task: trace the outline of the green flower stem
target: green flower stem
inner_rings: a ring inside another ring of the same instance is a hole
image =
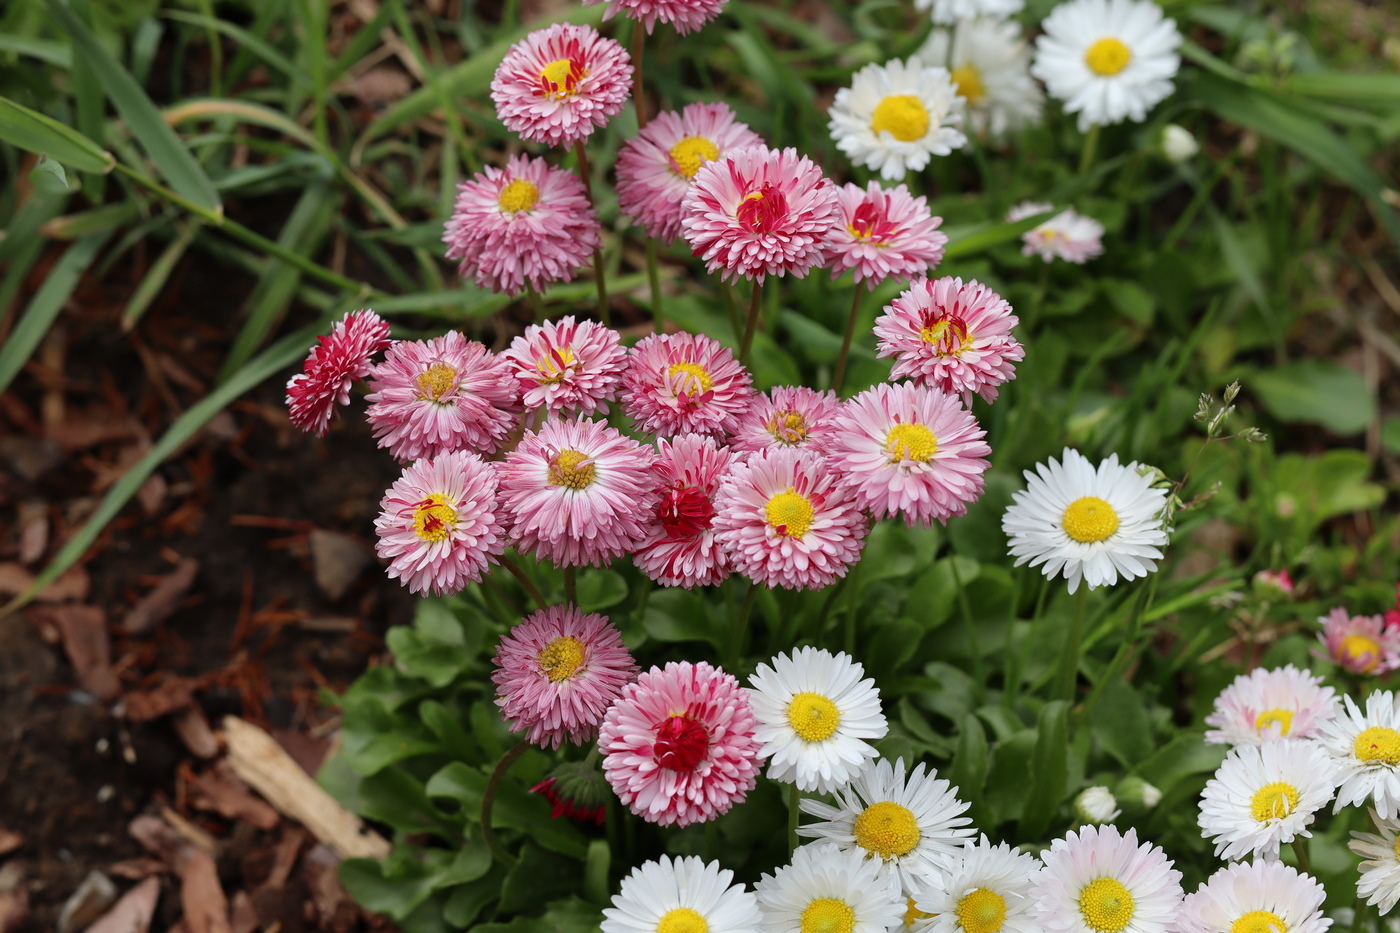
[[[850,570],[847,576],[849,580],[847,610],[843,621],[844,633],[844,650],[849,655],[854,656],[856,645],[856,617],[858,606],[859,583],[858,578],[860,565],[858,561]]]
[[[747,321],[740,347],[740,362],[747,366],[749,353],[756,330],[761,307],[763,285],[755,279],[752,286]]]
[[[536,289],[528,282],[526,282],[526,291],[527,297],[535,315],[535,320],[537,324],[543,324],[547,318],[547,312],[542,297]]]
[[[529,747],[527,740],[521,740],[504,754],[494,769],[483,792],[480,815],[483,839],[494,858],[509,866],[516,862],[516,858],[501,848],[495,838],[492,823],[492,813],[496,789],[506,773],[514,763]]]
[[[853,300],[840,351],[832,379],[832,390],[839,396],[841,391],[851,345],[861,302],[863,287],[858,283],[855,287]]]
[[[742,653],[749,619],[757,596],[758,584],[750,581],[749,585],[739,612],[734,618],[732,626],[727,668],[732,673],[737,669]]]
[[[1080,709],[1076,719],[1087,719],[1105,687],[1123,673],[1140,647],[1140,634],[1143,619],[1154,602],[1160,574],[1153,574],[1149,582],[1139,588],[1135,598],[1136,604],[1129,614],[1128,628],[1118,649],[1105,672]]]
[[[1082,579],[1076,597],[1070,632],[1061,657],[1054,696],[1072,702],[1075,696],[1077,680],[1079,658],[1088,596],[1088,587]]]
[[[792,783],[788,787],[788,846],[790,853],[795,851],[799,843],[798,830],[800,811],[800,794],[796,784]]]
[[[652,302],[653,328],[655,333],[660,334],[665,333],[660,282],[657,244],[654,238],[648,236],[645,243],[647,271]]]
[[[1101,128],[1097,123],[1089,131],[1084,138],[1078,173],[1081,176],[1086,175],[1093,163]]]
[[[509,557],[503,554],[499,557],[500,562],[517,580],[531,597],[540,610],[548,608],[548,603],[533,582],[519,565]]]
[[[610,307],[606,282],[606,277],[601,248],[595,248],[593,255],[593,272],[598,295],[598,316],[604,325],[610,327]],[[584,186],[586,195],[590,204],[596,207],[592,189],[590,168],[582,139],[574,141],[574,150],[578,174]]]
[[[1313,875],[1308,848],[1307,838],[1296,836],[1291,844],[1298,861],[1298,866],[1301,871],[1309,875]]]
[[[642,24],[637,21],[633,21],[631,48],[631,55],[634,72],[633,79],[633,99],[636,116],[639,129],[644,128],[648,123],[645,106],[643,76],[643,63],[646,32]]]
[[[563,583],[566,603],[577,605],[576,567],[570,566],[563,569]]]
[[[985,689],[981,645],[964,585],[961,580],[956,561],[956,555],[950,552],[949,565],[954,579],[964,631],[964,636],[968,643],[971,660],[973,682],[980,699],[982,693]],[[1076,651],[1078,638],[1076,636]]]

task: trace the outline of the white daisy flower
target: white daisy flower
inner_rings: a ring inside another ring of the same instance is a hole
[[[1092,786],[1081,792],[1074,801],[1074,808],[1077,816],[1083,823],[1101,824],[1112,823],[1121,813],[1114,795],[1106,786]]]
[[[992,845],[984,834],[979,842],[961,849],[943,876],[915,901],[915,909],[930,916],[919,928],[929,933],[1039,933],[1033,915],[1032,884],[1041,864],[1037,858],[1020,852],[1007,844]]]
[[[988,19],[968,19],[959,22],[953,30],[935,29],[917,55],[922,61],[946,66],[959,95],[966,101],[968,126],[974,135],[997,138],[1040,121],[1044,95],[1029,72],[1030,51],[1017,22]]]
[[[1392,820],[1382,820],[1373,809],[1369,812],[1380,835],[1352,831],[1352,840],[1348,844],[1352,852],[1363,859],[1359,866],[1361,874],[1357,882],[1357,894],[1369,904],[1379,906],[1379,913],[1383,915],[1389,912],[1400,898],[1400,840],[1397,836],[1400,824]]]
[[[612,897],[612,907],[603,909],[602,933],[752,933],[760,928],[761,918],[757,898],[742,885],[731,885],[734,873],[715,862],[706,863],[698,857],[662,858],[636,867],[621,883],[619,893]]]
[[[1320,913],[1327,892],[1319,882],[1289,865],[1276,861],[1258,861],[1248,864],[1232,864],[1216,872],[1193,893],[1184,898],[1178,917],[1175,933],[1324,933],[1333,922]]]
[[[1044,869],[1036,876],[1032,895],[1038,924],[1052,933],[1164,933],[1172,924],[1182,897],[1181,875],[1159,847],[1139,843],[1134,828],[1123,834],[1111,826],[1088,826],[1054,841],[1043,857]]]
[[[1077,113],[1081,132],[1092,126],[1117,123],[1127,119],[1143,122],[1149,109],[1171,94],[1180,60],[1176,52],[1181,40],[1174,21],[1163,17],[1160,7],[1148,0],[1071,0],[1056,7],[1043,22],[1031,73],[1044,82],[1050,95],[1064,102],[1066,112]]]
[[[1292,842],[1296,836],[1311,836],[1307,828],[1314,820],[1315,812],[1333,798],[1335,768],[1324,751],[1315,742],[1298,739],[1279,739],[1259,745],[1235,746],[1204,789],[1198,821],[1204,837],[1216,841],[1216,856],[1232,861],[1251,853],[1268,861],[1278,858],[1280,845]]]
[[[1021,11],[1024,6],[1024,0],[915,0],[916,9],[928,11],[933,22],[937,24],[951,24],[961,20],[985,17],[992,20],[1003,20]],[[928,61],[938,61],[938,59],[924,59]]]
[[[1215,727],[1204,734],[1205,742],[1212,744],[1258,744],[1278,738],[1313,738],[1322,723],[1335,717],[1339,705],[1333,688],[1324,685],[1321,678],[1290,665],[1272,670],[1260,668],[1239,676],[1215,699],[1213,712],[1205,718],[1205,724]]]
[[[879,862],[867,858],[859,850],[842,851],[837,845],[825,844],[802,846],[794,852],[792,863],[761,879],[754,888],[762,915],[762,929],[768,933],[883,933],[900,923],[906,905],[894,878],[881,871]]]
[[[1035,474],[1025,470],[1028,490],[1012,494],[1014,501],[1002,518],[1002,529],[1010,538],[1010,553],[1018,566],[1028,561],[1052,580],[1063,572],[1069,583],[1069,593],[1075,593],[1082,579],[1090,589],[1116,583],[1120,574],[1127,580],[1153,573],[1169,536],[1159,515],[1166,503],[1166,492],[1151,486],[1151,477],[1138,475],[1136,462],[1121,466],[1115,453],[1096,468],[1077,451],[1065,448],[1061,463],[1053,459],[1037,465]]]
[[[1022,234],[1023,256],[1038,255],[1047,263],[1059,258],[1079,265],[1102,254],[1103,225],[1092,218],[1078,213],[1071,208],[1067,208]],[[1014,222],[1055,209],[1050,203],[1026,201],[1012,208],[1007,215],[1008,222]]]
[[[895,878],[905,895],[916,895],[920,881],[934,877],[941,866],[959,852],[973,832],[970,819],[961,815],[969,805],[956,797],[956,789],[920,763],[906,776],[903,758],[893,764],[883,758],[867,764],[848,786],[835,790],[838,808],[805,797],[800,802],[801,810],[823,821],[798,827],[798,835],[830,840],[846,850],[855,850]]]
[[[768,778],[796,785],[801,791],[828,793],[845,784],[879,753],[866,740],[879,740],[889,731],[873,679],[862,679],[864,667],[844,653],[833,655],[825,650],[808,647],[774,657],[772,665],[760,664],[751,679],[750,701],[759,723],[754,738],[762,744],[760,755],[769,759]]]
[[[907,170],[919,171],[926,167],[932,155],[945,156],[966,143],[966,136],[955,127],[962,122],[964,103],[945,68],[924,65],[917,56],[905,62],[893,60],[882,66],[872,63],[854,74],[851,87],[839,89],[831,106],[829,128],[838,148],[856,163],[880,172],[883,178],[894,182],[903,179]]]
[[[1317,739],[1336,763],[1338,788],[1334,812],[1339,812],[1343,807],[1363,803],[1369,797],[1381,819],[1388,820],[1400,817],[1400,728],[1400,712],[1392,691],[1376,691],[1367,696],[1365,714],[1348,695],[1343,697],[1345,708],[1333,719],[1321,725]]]

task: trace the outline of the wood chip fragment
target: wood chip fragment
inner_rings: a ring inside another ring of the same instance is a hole
[[[142,634],[152,629],[175,611],[183,597],[193,584],[199,568],[199,562],[191,557],[181,561],[179,565],[133,607],[126,615],[123,621],[123,628],[128,635]]]
[[[78,604],[65,604],[41,610],[61,633],[63,645],[80,687],[105,701],[113,699],[121,692],[120,684],[111,666],[110,647],[104,611],[97,607]]]
[[[148,877],[131,889],[102,917],[87,929],[86,933],[147,933],[160,895],[160,880],[154,877]]]
[[[203,759],[212,759],[218,755],[220,747],[206,716],[198,704],[192,704],[174,713],[170,721],[177,734],[192,754]]]
[[[212,769],[197,776],[191,784],[191,804],[198,809],[216,812],[229,819],[245,821],[262,830],[272,830],[281,821],[278,812],[262,800],[254,796],[247,786],[235,775],[224,761]]]

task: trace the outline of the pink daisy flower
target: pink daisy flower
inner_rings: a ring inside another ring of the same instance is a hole
[[[695,434],[683,434],[658,441],[659,455],[655,469],[663,484],[663,492],[654,514],[650,535],[633,556],[634,563],[648,577],[661,585],[687,587],[717,585],[731,574],[731,563],[725,551],[717,544],[712,526],[716,512],[713,502],[721,480],[736,457],[735,451],[720,446],[712,437]]]
[[[828,459],[829,467],[854,489],[862,506],[877,520],[902,513],[908,525],[929,527],[935,519],[941,522],[966,513],[967,506],[981,496],[991,451],[976,420],[951,396],[932,389],[905,384],[879,384],[847,401],[836,421],[834,437]]]
[[[1382,675],[1400,667],[1400,629],[1386,626],[1382,616],[1351,616],[1344,608],[1336,607],[1326,616],[1318,617],[1324,629],[1318,636],[1327,653],[1313,652],[1317,657],[1329,657],[1336,664],[1353,673]]]
[[[1094,219],[1077,213],[1072,209],[1066,209],[1022,235],[1023,255],[1039,255],[1047,263],[1057,258],[1073,263],[1082,264],[1102,254],[1103,250],[1101,239],[1104,232],[1104,226]],[[1053,205],[1028,201],[1011,209],[1007,216],[1008,222],[1014,222],[1053,209]]]
[[[610,19],[621,10],[634,20],[643,24],[649,36],[656,22],[671,23],[680,35],[698,30],[717,16],[728,0],[610,0],[604,19]],[[584,0],[584,6],[596,5],[604,0]]]
[[[731,150],[763,144],[761,138],[745,124],[736,121],[734,113],[725,103],[697,103],[688,104],[680,114],[670,111],[658,113],[634,138],[624,143],[616,158],[617,191],[620,208],[652,237],[670,244],[681,232],[682,200],[694,177],[705,163],[720,159]]]
[[[389,350],[384,361],[375,367],[369,383],[371,390],[367,415],[379,444],[403,463],[464,448],[491,455],[515,426],[519,409],[516,385],[504,361],[489,352],[480,342],[469,341],[459,332],[451,331],[427,341],[399,341]]]
[[[995,292],[974,280],[964,284],[961,278],[945,277],[933,280],[920,279],[888,305],[872,329],[878,340],[878,358],[894,357],[891,379],[912,379],[916,384],[961,396],[966,407],[971,407],[972,394],[979,394],[988,404],[997,398],[999,385],[1015,377],[1014,363],[1024,359],[1024,348],[1010,333],[1019,322],[1008,303]]]
[[[833,280],[850,268],[858,285],[864,280],[871,291],[890,276],[905,282],[928,273],[941,261],[948,237],[937,229],[942,223],[942,217],[933,217],[924,197],[913,197],[903,183],[887,191],[872,180],[865,189],[849,182],[837,192],[841,212],[825,254],[825,263],[831,267]]]
[[[304,363],[303,372],[292,377],[287,384],[285,402],[294,425],[319,437],[326,437],[330,420],[337,405],[347,405],[350,400],[349,391],[353,380],[366,378],[372,367],[370,357],[389,346],[389,324],[371,310],[348,312],[333,328],[331,334],[320,336]]]
[[[561,566],[601,565],[611,559],[631,552],[650,535],[650,520],[661,492],[659,478],[652,472],[656,454],[602,422],[582,419],[571,421],[547,421],[538,432],[526,432],[518,446],[507,454],[501,470],[500,497],[510,520],[510,540],[520,549]]]
[[[758,145],[727,152],[723,158],[701,165],[682,201],[682,232],[694,255],[706,260],[708,273],[721,270],[721,277],[729,282],[748,277],[761,284],[767,275],[804,277],[812,267],[823,262],[823,252],[830,244],[840,216],[836,189],[815,164],[792,148],[779,151]]]
[[[655,434],[700,433],[720,435],[734,426],[754,395],[750,374],[728,349],[711,337],[687,333],[651,335],[638,342],[632,349],[624,376],[623,408],[639,430]]]
[[[770,449],[753,453],[743,462],[735,462],[721,484],[715,503],[718,512],[713,525],[719,545],[731,553],[736,570],[759,584],[798,589],[819,589],[842,577],[859,557],[869,526],[852,489],[843,483],[828,461],[816,454],[790,449]]]
[[[635,679],[638,669],[615,627],[601,614],[586,614],[571,606],[553,606],[528,616],[501,639],[493,662],[498,669],[490,677],[497,688],[496,701],[513,732],[527,731],[527,741],[541,747],[558,748],[565,740],[580,745],[593,740],[609,706],[618,698],[623,687]]]
[[[759,746],[753,736],[757,724],[746,693],[734,677],[704,662],[669,662],[664,669],[655,667],[624,688],[620,697],[606,712],[599,736],[604,772],[619,798],[636,815],[660,825],[684,826],[723,815],[755,786],[759,765]]]
[[[1316,737],[1322,723],[1335,719],[1338,701],[1333,688],[1324,684],[1323,679],[1290,665],[1277,669],[1259,668],[1237,677],[1215,700],[1213,711],[1205,719],[1205,725],[1215,727],[1205,733],[1204,739],[1207,744],[1256,745],[1282,738],[1306,739]]]
[[[491,83],[491,97],[505,126],[526,140],[554,146],[566,146],[585,139],[619,112],[629,97],[633,68],[628,53],[616,41],[602,37],[595,29],[585,25],[558,23],[530,33],[507,52],[497,69]]]
[[[470,452],[454,451],[410,464],[381,500],[381,513],[375,522],[378,557],[391,561],[386,575],[405,584],[412,593],[451,594],[480,579],[504,550],[505,538],[497,502],[495,467]]]
[[[817,390],[802,386],[776,386],[767,392],[757,395],[738,420],[731,433],[730,446],[738,451],[751,452],[767,449],[796,449],[823,454],[828,450],[832,439],[833,423],[842,405],[833,391]]]
[[[620,387],[627,354],[616,331],[591,321],[576,322],[574,317],[568,316],[561,319],[527,327],[523,336],[518,336],[501,356],[511,368],[522,392],[524,406],[527,411],[543,409],[551,415],[569,411],[606,414]]]
[[[550,166],[543,160],[517,154],[504,169],[490,167],[459,186],[453,214],[445,226],[443,240],[447,245],[446,258],[459,261],[459,275],[497,293],[516,294],[528,285],[539,292],[554,283],[571,281],[579,267],[586,266],[600,241],[600,227],[581,180],[571,172]]]

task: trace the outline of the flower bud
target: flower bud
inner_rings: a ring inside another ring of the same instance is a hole
[[[564,762],[552,770],[544,780],[530,788],[531,792],[545,797],[552,805],[551,817],[557,819],[562,816],[582,821],[591,821],[599,825],[603,825],[610,789],[603,774],[597,768],[582,762]]]
[[[1162,793],[1158,788],[1135,775],[1129,775],[1121,780],[1114,790],[1116,797],[1130,813],[1141,813],[1153,808],[1161,801]]]
[[[1294,583],[1286,569],[1279,570],[1262,570],[1255,574],[1252,582],[1255,593],[1260,597],[1276,599],[1291,599],[1294,591]]]
[[[1075,799],[1074,808],[1077,816],[1083,823],[1098,824],[1112,823],[1121,813],[1114,795],[1108,788],[1101,786],[1093,786],[1082,791]]]
[[[1193,158],[1199,151],[1199,144],[1191,132],[1177,124],[1169,124],[1163,129],[1160,141],[1162,152],[1169,161],[1175,164],[1183,163]]]

